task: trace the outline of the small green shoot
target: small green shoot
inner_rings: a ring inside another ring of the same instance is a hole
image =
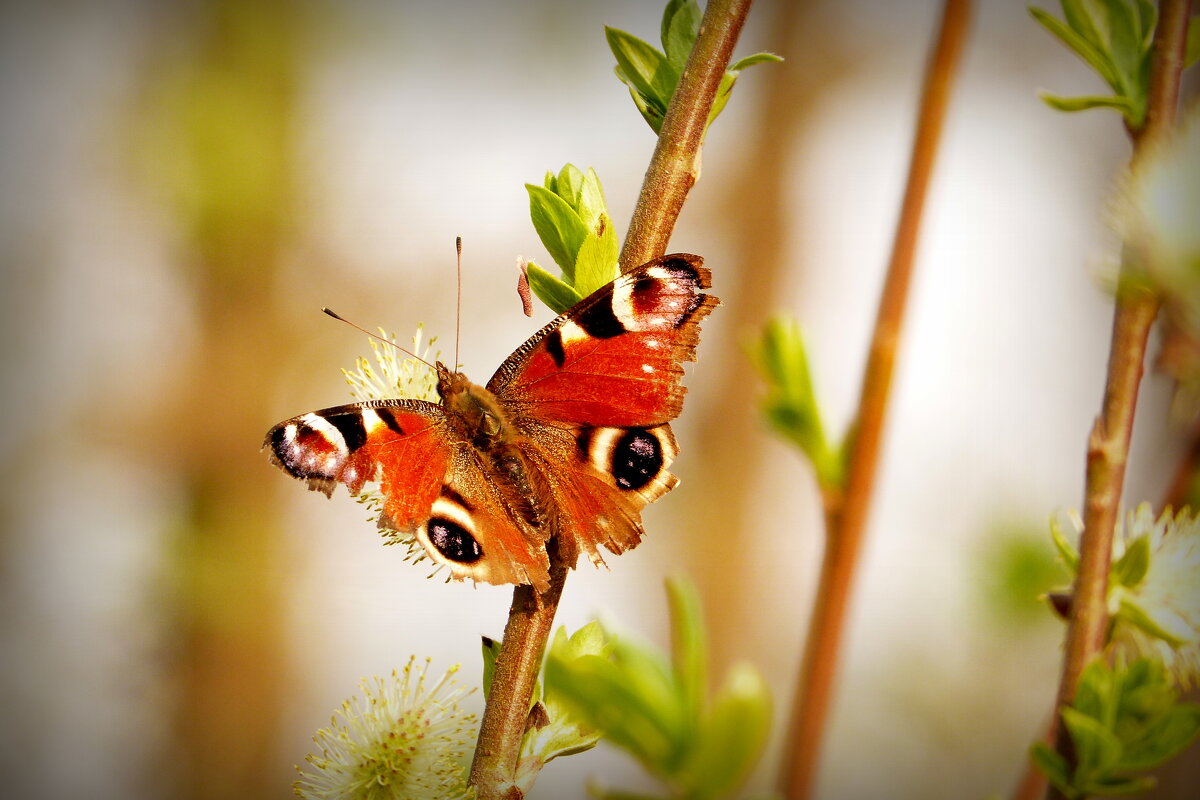
[[[1113,95],[1080,96],[1067,98],[1043,92],[1039,96],[1050,106],[1061,111],[1076,111],[1101,107],[1113,108],[1123,114],[1130,130],[1139,130],[1145,121],[1154,33],[1157,22],[1157,8],[1151,0],[1061,0],[1063,20],[1036,6],[1030,6],[1029,11],[1038,22],[1084,60],[1112,89]],[[1200,56],[1200,35],[1195,24],[1189,26],[1184,67],[1193,65]]]
[[[552,648],[545,665],[546,682],[571,717],[603,732],[605,738],[637,759],[648,772],[663,783],[671,800],[715,800],[733,796],[762,754],[771,724],[771,696],[758,671],[747,665],[735,665],[716,694],[710,697],[707,686],[707,651],[698,597],[693,586],[681,579],[667,582],[672,624],[672,650],[670,658],[649,647],[608,633],[608,652],[571,655]],[[592,796],[606,800],[632,797],[628,793],[592,786]]]
[[[825,489],[841,487],[844,473],[844,458],[840,448],[831,447],[826,438],[808,364],[805,347],[798,323],[794,319],[777,317],[768,322],[759,341],[754,344],[750,354],[766,382],[767,392],[761,403],[762,413],[773,429],[784,439],[797,446],[813,464],[820,485]]]
[[[1200,732],[1200,705],[1178,702],[1178,691],[1172,686],[1162,664],[1144,657],[1124,666],[1109,667],[1100,659],[1092,662],[1082,673],[1074,704],[1062,709],[1062,721],[1071,738],[1077,761],[1073,769],[1063,757],[1042,741],[1031,747],[1032,761],[1067,798],[1080,798],[1096,795],[1109,796],[1146,791],[1155,785],[1154,777],[1143,774],[1164,763],[1185,748]]]
[[[669,0],[664,10],[660,33],[663,50],[659,50],[652,45],[624,31],[609,27],[605,29],[606,39],[617,62],[615,69],[616,77],[628,86],[634,103],[655,134],[660,132],[665,113],[699,32],[702,14],[696,0]],[[722,111],[742,70],[757,63],[783,61],[778,55],[762,52],[735,61],[726,69],[706,123],[706,130]]]

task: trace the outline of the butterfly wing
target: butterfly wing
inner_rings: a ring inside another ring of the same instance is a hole
[[[599,544],[618,554],[637,545],[643,534],[639,511],[679,483],[667,469],[678,449],[668,423],[681,412],[685,389],[681,383],[684,361],[694,360],[700,322],[720,301],[704,292],[710,285],[710,274],[698,256],[677,254],[656,259],[602,287],[544,327],[507,359],[487,386],[513,414],[516,426],[527,436],[529,457],[545,477],[559,514],[560,550],[571,564],[582,550],[600,564]]]
[[[671,421],[680,413],[685,389],[681,384],[683,362],[694,360],[700,321],[720,302],[702,291],[710,287],[710,274],[697,255],[676,254],[655,259],[597,290],[541,329],[504,362],[486,387],[515,411],[546,420],[604,427],[646,427]]]
[[[454,577],[492,583],[532,583],[543,588],[547,582],[548,560],[540,537],[509,511],[495,486],[485,478],[474,449],[454,436],[442,406],[415,400],[388,400],[346,405],[313,412],[277,424],[267,435],[264,445],[274,463],[328,497],[339,482],[357,495],[368,481],[379,481],[384,503],[379,525],[414,535],[434,561],[447,566]]]

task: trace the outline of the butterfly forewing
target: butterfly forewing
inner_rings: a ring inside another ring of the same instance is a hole
[[[710,276],[698,256],[678,254],[656,259],[602,287],[544,327],[506,360],[487,385],[505,404],[538,419],[599,426],[650,426],[667,422],[679,415],[685,390],[680,382],[685,361],[694,360],[700,322],[719,301],[702,291],[710,286]]]

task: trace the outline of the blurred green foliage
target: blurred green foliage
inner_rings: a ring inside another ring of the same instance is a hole
[[[1108,96],[1082,96],[1067,98],[1043,92],[1039,95],[1050,106],[1062,111],[1077,111],[1099,107],[1108,107],[1122,112],[1131,131],[1140,129],[1145,120],[1153,40],[1157,19],[1157,8],[1151,0],[1060,0],[1064,19],[1060,20],[1041,8],[1030,6],[1029,11],[1039,23],[1069,47],[1099,75],[1114,92]],[[1191,66],[1200,56],[1200,32],[1193,23],[1189,30],[1185,66]]]
[[[1067,798],[1132,794],[1148,790],[1155,785],[1155,778],[1144,773],[1162,764],[1181,751],[1200,733],[1200,705],[1180,702],[1162,664],[1148,659],[1139,659],[1127,665],[1108,666],[1098,658],[1083,671],[1073,704],[1061,710],[1062,721],[1072,739],[1077,763],[1072,768],[1062,756],[1044,742],[1036,742],[1030,750],[1035,764]]]

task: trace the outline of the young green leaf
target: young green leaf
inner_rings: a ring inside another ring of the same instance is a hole
[[[740,787],[757,761],[768,738],[771,719],[770,692],[756,670],[744,665],[734,665],[725,683],[714,699],[711,712],[701,724],[700,733],[680,776],[680,781],[697,800],[726,797]]]
[[[667,61],[678,71],[682,71],[699,31],[702,13],[695,0],[669,0],[664,10],[660,35]]]
[[[671,577],[666,582],[671,623],[671,660],[689,725],[695,724],[701,717],[708,688],[707,645],[700,609],[700,599],[694,586],[688,581],[679,577]]]
[[[546,271],[534,262],[526,262],[526,273],[531,291],[544,303],[557,314],[561,314],[581,300],[582,296],[572,287]]]
[[[482,686],[485,699],[489,696],[495,669],[495,663],[501,648],[501,642],[486,636],[481,637],[482,643],[483,673]]]
[[[672,66],[665,55],[648,43],[633,35],[615,28],[605,27],[605,35],[620,71],[618,76],[641,95],[665,110],[678,82],[679,71]]]
[[[607,214],[603,214],[597,224],[596,229],[585,238],[577,254],[574,287],[578,294],[584,297],[610,282],[620,274],[618,261],[619,255],[619,247],[615,229]]]
[[[588,232],[575,210],[562,198],[548,189],[531,184],[525,184],[530,200],[530,215],[536,232],[554,261],[562,270],[568,281],[573,281],[575,262],[579,249]]]
[[[843,469],[841,454],[829,446],[826,440],[808,365],[805,347],[798,324],[795,320],[778,317],[769,322],[751,355],[766,383],[767,391],[761,406],[763,415],[778,434],[799,447],[812,462],[822,487],[841,486]]]
[[[1137,587],[1145,578],[1150,564],[1150,541],[1148,536],[1139,536],[1128,545],[1124,554],[1117,560],[1112,569],[1113,579],[1121,586],[1132,588]]]

